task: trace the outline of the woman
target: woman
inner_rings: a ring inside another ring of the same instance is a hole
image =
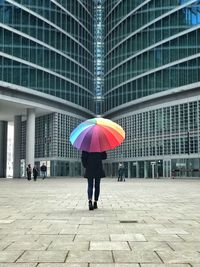
[[[118,166],[118,181],[123,181],[124,169],[124,165],[121,161]],[[125,177],[124,180],[125,182]]]
[[[102,163],[102,159],[103,160],[107,158],[107,156],[106,152],[88,152],[84,151],[83,150],[81,160],[82,158],[82,164],[85,169],[85,172],[84,177],[87,178],[88,182],[88,188],[87,192],[88,194],[88,198],[89,210],[97,209],[97,202],[99,197],[100,191],[100,182],[101,178],[105,177],[105,173],[103,169]],[[92,203],[94,180],[95,182],[94,200],[94,204]]]
[[[33,169],[33,173],[34,181],[38,180],[37,179],[37,177],[39,172],[36,166],[35,165]]]
[[[32,172],[31,164],[28,164],[27,168],[26,169],[28,182],[29,181],[31,180],[31,176]]]

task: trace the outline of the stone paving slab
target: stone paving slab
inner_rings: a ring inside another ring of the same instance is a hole
[[[129,243],[131,250],[136,251],[172,251],[172,246],[169,246],[167,242],[129,242]]]
[[[38,267],[88,267],[88,264],[87,263],[79,264],[75,263],[77,264],[65,263],[40,263],[40,264],[36,266]]]
[[[141,267],[190,267],[192,266],[190,264],[141,264]],[[194,267],[196,266],[192,265]]]
[[[155,230],[158,232],[156,233],[161,234],[166,234],[164,235],[173,234],[183,234],[181,235],[185,234],[189,234],[188,232],[180,228],[159,228]]]
[[[184,251],[178,251],[166,252],[158,251],[158,255],[160,256],[164,263],[189,263],[191,264],[196,263],[200,263],[200,253],[196,252],[187,251],[183,250]]]
[[[19,250],[45,250],[49,247],[50,243],[51,242],[45,242],[29,241],[30,242],[24,241],[20,241],[22,242],[16,241],[18,242],[14,242],[8,246],[7,246],[6,250],[18,251]]]
[[[113,262],[112,254],[110,251],[106,251],[102,250],[103,251],[70,251],[66,260],[66,262],[79,263],[108,263]]]
[[[136,251],[115,251],[113,252],[114,256],[114,258],[115,262],[120,263],[156,263],[160,263],[162,262],[160,258],[158,256],[154,251],[138,251],[134,250]]]
[[[113,250],[111,251],[118,250],[128,250],[129,252],[130,248],[128,244],[128,242],[116,242],[106,241],[108,242],[104,241],[102,242],[98,241],[98,242],[93,241],[91,242],[90,243],[90,250],[101,250],[99,251],[108,250]]]
[[[180,235],[173,235],[175,234],[171,235],[173,234],[163,235],[156,234],[152,235],[145,235],[146,241],[152,242],[154,241],[158,242],[161,241],[165,242],[163,241],[173,241],[184,242],[184,241],[183,237],[182,239]]]
[[[133,264],[119,263],[113,263],[109,264],[90,264],[90,267],[138,267],[141,265],[137,264]]]
[[[196,235],[191,229],[191,233],[188,235],[178,235],[181,239],[187,242],[200,242],[200,232],[199,234],[198,229]]]
[[[200,252],[200,242],[168,242],[168,245],[175,251],[185,251],[183,250],[189,251]]]
[[[130,230],[129,233],[123,234],[111,234],[110,237],[112,241],[139,241],[137,242],[142,241],[140,242],[146,241],[146,240],[143,234],[132,234]]]
[[[10,242],[10,243],[19,241],[20,243],[20,241],[24,242],[35,241],[38,239],[39,239],[40,235],[29,235],[21,234],[23,235],[18,234],[20,235],[12,234],[13,233],[9,234],[4,235],[4,236],[1,241],[4,242]]]
[[[51,243],[56,241],[60,242],[58,241],[63,242],[70,242],[74,240],[75,236],[76,235],[72,235],[68,234],[70,235],[40,235],[38,239],[36,240],[39,242],[40,242],[44,243],[49,242]]]
[[[89,233],[91,234],[77,234],[75,237],[74,241],[78,242],[87,241],[108,241],[110,240],[109,235],[109,233],[105,234],[97,234],[91,233],[93,234]]]
[[[25,251],[25,253],[16,261],[19,262],[50,262],[48,263],[55,262],[64,262],[67,256],[67,250],[66,252],[62,251],[34,251],[28,250],[30,251]]]
[[[66,251],[67,250],[71,250],[69,251],[73,250],[88,251],[89,246],[89,242],[71,242],[60,240],[56,240],[51,243],[51,244],[48,248],[48,250],[62,250]]]
[[[120,184],[114,179],[102,179],[101,192],[98,209],[93,211],[88,210],[86,193],[87,185],[85,179],[73,178],[66,178],[42,179],[34,183],[23,179],[0,179],[0,267],[104,267],[200,267],[200,180],[136,179],[130,179]]]
[[[0,251],[0,263],[4,263],[9,262],[11,263],[16,261],[23,253],[23,251]]]
[[[0,263],[0,267],[36,267],[37,264],[35,263]]]

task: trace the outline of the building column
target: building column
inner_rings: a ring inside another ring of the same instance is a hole
[[[70,162],[69,167],[69,176],[72,177],[74,176],[75,172],[75,162]]]
[[[7,159],[7,131],[8,123],[5,121],[0,121],[0,178],[5,178],[6,176]]]
[[[130,170],[131,166],[131,162],[128,161],[128,178],[132,177],[131,176],[131,168]]]
[[[146,161],[144,161],[144,178],[147,178],[148,176],[148,165]]]
[[[26,166],[29,164],[31,164],[32,169],[34,165],[34,161],[35,141],[35,110],[31,108],[29,109],[27,109],[27,113],[26,130]]]
[[[136,169],[136,178],[139,178],[139,162],[137,160]]]
[[[21,159],[20,155],[21,145],[21,116],[15,116],[14,119],[14,147],[13,164],[13,178],[20,178],[21,176]]]

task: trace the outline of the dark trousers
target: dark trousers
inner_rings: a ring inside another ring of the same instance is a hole
[[[100,182],[101,178],[87,178],[88,182],[88,189],[87,191],[88,195],[88,199],[92,200],[93,192],[93,187],[95,186],[94,196],[94,200],[97,201],[98,201],[99,196],[100,192]],[[94,182],[95,180],[95,184]]]
[[[42,175],[42,178],[45,179],[46,177],[46,171],[41,171]]]
[[[119,169],[118,172],[118,181],[123,181],[123,169]]]

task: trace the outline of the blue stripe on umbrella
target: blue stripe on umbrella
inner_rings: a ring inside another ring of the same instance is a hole
[[[94,121],[90,121],[88,120],[84,122],[79,125],[74,129],[70,135],[70,142],[73,144],[78,136],[86,129],[91,126],[94,125]]]

